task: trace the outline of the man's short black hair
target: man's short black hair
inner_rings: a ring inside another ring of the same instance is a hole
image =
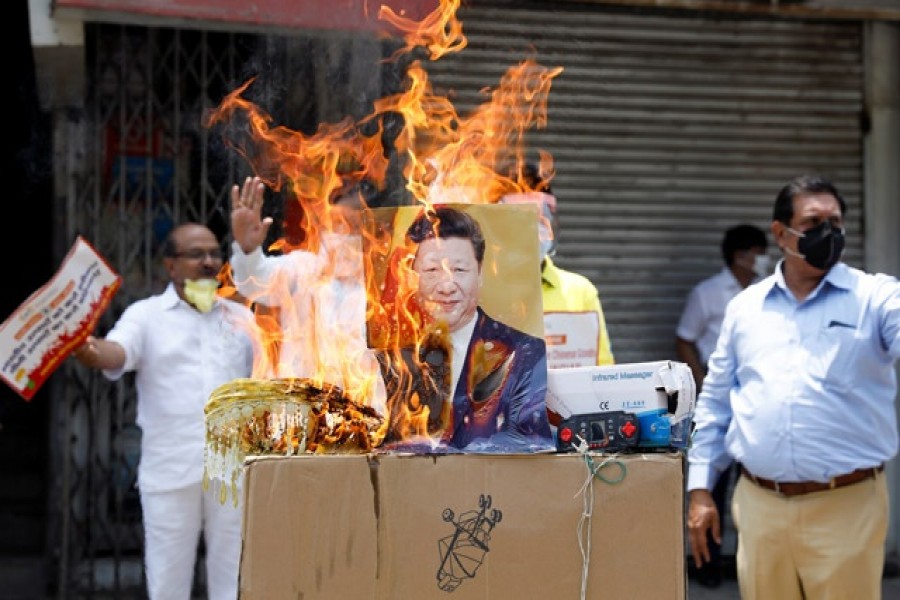
[[[729,266],[733,264],[734,256],[737,251],[759,247],[764,250],[768,247],[766,233],[761,229],[752,225],[742,224],[728,229],[725,234],[721,246],[722,254],[726,264]]]
[[[835,197],[838,201],[842,217],[846,215],[847,207],[846,202],[832,182],[823,176],[815,175],[803,175],[794,178],[783,187],[777,195],[773,210],[773,220],[789,225],[793,217],[793,200],[797,195],[826,193]]]
[[[481,228],[477,221],[467,213],[445,205],[435,205],[431,208],[424,209],[416,218],[408,229],[406,235],[407,239],[417,244],[429,239],[439,238],[443,239],[456,237],[469,239],[473,246],[477,263],[481,265],[484,257],[486,244]]]

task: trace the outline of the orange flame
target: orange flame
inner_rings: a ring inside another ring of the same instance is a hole
[[[428,48],[431,60],[436,60],[449,53],[461,51],[467,44],[467,40],[462,32],[462,25],[456,18],[456,13],[460,5],[460,0],[442,0],[436,10],[418,23],[397,15],[390,7],[382,6],[379,12],[379,18],[390,23],[405,34],[406,45],[393,54],[395,58],[402,54],[413,51],[417,47]]]
[[[334,285],[335,264],[309,269],[304,281],[257,281],[259,290],[245,300],[262,304],[274,294],[290,290],[291,297],[279,297],[277,314],[261,320],[257,338],[269,351],[257,359],[253,377],[310,377],[314,382],[340,385],[353,400],[393,414],[387,415],[399,437],[436,437],[452,425],[447,407],[428,400],[449,384],[449,368],[434,361],[433,350],[447,345],[447,333],[440,323],[430,322],[415,301],[418,279],[412,268],[412,248],[392,249],[396,243],[389,232],[373,227],[366,203],[360,198],[364,226],[335,205],[336,198],[365,180],[383,190],[390,154],[382,143],[382,117],[400,114],[402,125],[392,145],[401,159],[406,190],[427,209],[433,202],[495,203],[507,193],[532,191],[522,173],[527,130],[547,126],[547,100],[552,81],[563,69],[542,67],[532,57],[507,70],[496,89],[483,91],[488,99],[469,115],[459,115],[448,98],[436,95],[419,60],[408,66],[405,91],[376,101],[372,113],[355,124],[349,118],[337,123],[322,123],[312,136],[272,124],[271,116],[242,97],[253,78],[228,95],[207,119],[207,125],[246,123],[246,134],[227,140],[272,190],[283,191],[297,203],[302,241],[280,238],[270,249],[286,253],[295,250],[330,261],[358,255],[358,248],[349,240],[338,248],[328,248],[330,234],[362,230],[369,253],[358,262],[365,265],[365,280],[359,282],[368,298],[368,337],[359,334],[358,322],[322,322],[316,311],[324,305],[339,303],[345,291]],[[383,5],[378,16],[401,32],[406,43],[390,60],[423,47],[432,61],[465,48],[468,43],[456,14],[461,0],[441,0],[436,10],[419,22],[409,21]],[[552,157],[542,152],[541,174],[552,174]],[[382,370],[393,372],[387,384],[373,366],[376,357]],[[384,349],[382,354],[373,358],[371,348]],[[287,347],[298,349],[286,356]]]

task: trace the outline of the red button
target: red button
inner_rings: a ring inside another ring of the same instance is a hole
[[[636,430],[636,427],[632,421],[627,421],[621,428],[623,435],[627,438],[631,438],[634,434]]]
[[[571,429],[567,428],[564,428],[559,431],[559,437],[564,443],[568,443],[572,439],[573,433]]]

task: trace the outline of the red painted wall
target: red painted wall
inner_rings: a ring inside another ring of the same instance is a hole
[[[265,27],[365,31],[391,31],[390,25],[377,19],[381,5],[389,6],[397,13],[413,20],[419,20],[437,8],[438,0],[55,0],[54,9],[62,14],[78,15],[87,20],[93,19],[106,21],[115,20],[115,16],[129,15],[133,17],[141,15],[156,19],[184,19]]]

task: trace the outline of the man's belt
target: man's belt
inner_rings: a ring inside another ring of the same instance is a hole
[[[835,489],[855,484],[870,478],[875,478],[877,473],[883,472],[884,464],[875,467],[862,469],[858,469],[850,473],[834,477],[828,482],[815,482],[811,481],[799,482],[778,482],[758,477],[749,472],[742,464],[740,468],[742,474],[751,481],[762,488],[774,491],[783,496],[788,497]]]

